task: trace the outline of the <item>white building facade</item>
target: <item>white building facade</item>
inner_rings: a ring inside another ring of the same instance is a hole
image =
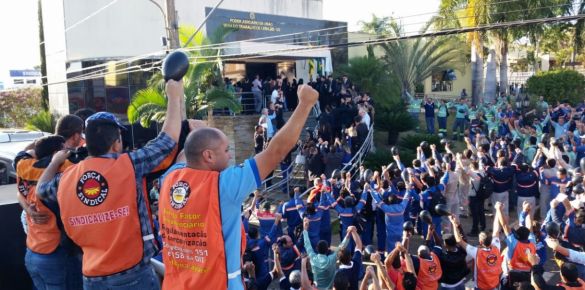
[[[51,110],[62,115],[87,107],[99,111],[109,111],[123,116],[133,94],[146,86],[146,82],[152,74],[152,70],[127,73],[120,73],[139,66],[144,67],[164,56],[165,48],[161,39],[166,35],[164,11],[148,0],[125,0],[121,1],[101,0],[86,1],[72,0],[42,0],[47,71],[47,77]],[[238,45],[231,46],[223,54],[250,54],[258,56],[246,61],[228,63],[224,66],[248,69],[244,72],[231,72],[230,77],[243,77],[252,73],[253,66],[247,63],[267,63],[280,69],[293,67],[294,77],[309,79],[308,59],[315,59],[324,62],[326,69],[331,70],[332,53],[327,50],[291,53],[286,52],[263,55],[257,52],[266,50],[275,51],[286,50],[292,45],[311,45],[323,43],[323,34],[340,35],[343,39],[343,33],[347,33],[347,24],[322,20],[323,0],[225,0],[209,19],[203,30],[220,26],[235,25],[237,29],[226,41],[238,41]],[[212,8],[217,4],[217,0],[175,0],[179,26],[198,27]],[[94,79],[71,82],[72,78],[93,72],[101,76]],[[347,51],[334,53],[333,58],[347,59]],[[293,34],[276,41],[269,40],[273,36]],[[162,8],[166,7],[164,0],[155,0]],[[124,64],[114,62],[134,58]],[[267,40],[247,41],[243,40],[262,38]],[[314,31],[304,36],[301,31]],[[280,73],[275,69],[274,75]]]

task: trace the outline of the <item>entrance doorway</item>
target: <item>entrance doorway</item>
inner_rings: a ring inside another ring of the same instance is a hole
[[[260,75],[260,78],[264,80],[268,78],[276,79],[277,69],[277,64],[275,63],[246,63],[246,75],[248,79],[252,80],[254,79],[256,75]]]

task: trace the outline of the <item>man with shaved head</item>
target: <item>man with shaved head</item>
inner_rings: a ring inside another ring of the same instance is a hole
[[[162,183],[159,204],[159,211],[166,270],[162,289],[244,289],[241,273],[241,257],[245,248],[245,242],[241,220],[241,205],[250,193],[262,184],[262,180],[268,176],[295,145],[299,137],[309,113],[318,98],[318,92],[306,85],[298,88],[299,104],[287,123],[274,137],[266,149],[252,158],[237,166],[228,166],[230,158],[228,138],[219,130],[207,126],[192,131],[187,137],[184,148],[186,162],[177,164],[168,171]]]

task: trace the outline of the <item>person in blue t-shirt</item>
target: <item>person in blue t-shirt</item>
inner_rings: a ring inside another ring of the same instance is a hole
[[[221,220],[221,230],[223,235],[225,258],[225,267],[227,271],[226,283],[229,290],[239,290],[244,288],[241,272],[241,247],[242,235],[241,206],[244,200],[257,188],[261,186],[262,182],[279,164],[296,144],[307,118],[318,98],[319,93],[309,86],[304,85],[298,87],[299,104],[285,125],[275,135],[265,150],[239,165],[229,166],[231,158],[230,153],[230,141],[224,133],[217,129],[203,126],[192,131],[187,137],[184,148],[185,163],[180,162],[168,170],[164,178],[168,177],[169,172],[186,167],[197,170],[219,172],[218,188]],[[189,200],[197,200],[196,195]],[[188,268],[183,270],[191,272]]]

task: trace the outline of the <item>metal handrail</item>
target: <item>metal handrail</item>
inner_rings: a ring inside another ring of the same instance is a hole
[[[287,190],[289,190],[288,185],[292,177],[295,164],[294,160],[284,171],[289,172],[286,179],[278,175],[274,175],[271,177],[264,180],[263,183],[264,189],[261,191],[264,193],[273,191],[280,188],[282,185],[287,184]],[[266,182],[272,180],[279,177],[282,178],[279,182],[277,182],[267,187]],[[316,119],[319,115],[319,112],[316,106],[312,106],[312,113]],[[318,121],[313,130],[313,135],[318,131]],[[296,154],[294,159],[296,159],[297,154],[301,154],[301,150],[299,148],[299,153]]]

